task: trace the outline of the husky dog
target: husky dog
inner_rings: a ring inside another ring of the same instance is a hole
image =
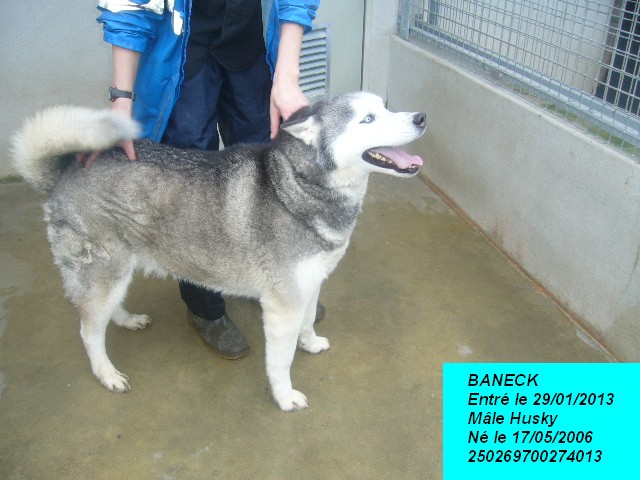
[[[144,328],[151,320],[146,316],[129,313],[121,306],[136,267],[148,273],[168,274],[226,294],[259,299],[262,308],[266,346],[266,370],[274,399],[284,412],[307,408],[306,395],[292,388],[290,369],[297,346],[313,354],[329,349],[329,341],[314,332],[314,318],[320,287],[344,254],[361,208],[370,172],[380,172],[402,177],[415,176],[423,160],[394,147],[414,141],[425,132],[425,114],[388,112],[380,98],[364,92],[323,99],[295,113],[272,144],[231,147],[220,152],[180,150],[146,140],[135,140],[138,161],[128,161],[122,152],[111,147],[138,134],[136,123],[111,111],[66,106],[50,107],[26,122],[14,138],[13,161],[16,169],[33,187],[50,194],[44,208],[47,232],[56,265],[60,268],[66,294],[81,316],[80,333],[95,376],[111,392],[129,391],[128,377],[115,368],[106,354],[105,333],[109,320],[128,329]],[[105,150],[90,169],[76,161],[76,153]]]

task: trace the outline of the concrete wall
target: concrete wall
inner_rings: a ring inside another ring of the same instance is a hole
[[[387,95],[390,45],[390,39],[396,32],[398,5],[398,1],[366,0],[365,25],[365,30],[363,56],[362,89],[376,94],[386,99]]]
[[[3,27],[0,31],[0,86],[0,105],[4,106],[0,112],[0,178],[14,174],[8,160],[11,134],[18,128],[24,119],[42,107],[54,104],[67,103],[96,107],[108,107],[106,92],[111,80],[111,47],[102,41],[102,30],[95,20],[97,16],[96,1],[59,0],[54,2],[23,0],[19,2],[8,2],[4,9]],[[322,0],[317,21],[331,24],[332,36],[330,89],[333,94],[360,89],[361,79],[364,2],[343,2],[339,0]]]
[[[419,149],[425,161],[424,174],[501,248],[546,289],[619,359],[640,362],[640,165],[568,124],[474,75],[394,36],[391,42],[388,95],[390,107],[399,110],[424,110],[428,116],[428,135],[420,142]]]
[[[330,94],[337,94],[360,90],[362,80],[362,67],[364,2],[346,2],[342,0],[321,0],[316,23],[330,23],[331,36],[330,55]]]
[[[19,126],[25,118],[44,106],[62,103],[71,103],[89,106],[107,106],[106,91],[110,81],[110,48],[102,41],[100,28],[95,21],[97,14],[94,2],[80,2],[69,0],[46,2],[31,0],[23,0],[19,2],[8,2],[3,9],[3,27],[0,31],[1,58],[0,63],[0,103],[3,107],[0,111],[0,178],[13,173],[8,161],[10,136]]]

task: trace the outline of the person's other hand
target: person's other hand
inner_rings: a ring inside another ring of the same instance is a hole
[[[133,101],[129,99],[125,98],[116,98],[112,103],[112,110],[118,111],[127,116],[130,117],[132,116]],[[132,140],[128,140],[118,144],[123,150],[127,158],[132,161],[136,160],[137,158],[136,154]],[[85,165],[88,167],[91,165]]]
[[[100,151],[94,151],[92,152],[81,152],[76,154],[76,160],[86,168],[90,168],[99,157],[102,152]],[[112,109],[120,112],[125,115],[131,117],[132,113],[132,101],[124,98],[119,98],[112,102]],[[127,140],[120,143],[119,145],[122,149],[129,160],[133,161],[137,160],[136,154],[132,140]]]

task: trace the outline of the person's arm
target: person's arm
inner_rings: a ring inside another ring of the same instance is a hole
[[[141,55],[145,51],[156,34],[160,24],[165,14],[164,1],[157,1],[140,3],[103,0],[98,0],[100,14],[97,20],[103,27],[103,40],[112,45],[113,78],[112,86],[118,89],[133,92]],[[112,108],[131,117],[133,108],[132,100],[124,98],[118,98],[112,104]],[[121,144],[129,160],[135,160],[136,156],[132,140]],[[123,8],[124,3],[128,4]]]
[[[277,61],[274,73],[271,95],[270,110],[271,140],[279,134],[281,117],[286,121],[293,113],[309,103],[299,86],[300,69],[299,64],[304,27],[295,23],[283,23],[281,27]]]
[[[139,52],[114,45],[112,46],[113,66],[113,86],[120,90],[129,91],[133,92],[141,54]],[[133,100],[126,98],[117,98],[112,103],[112,109],[120,112],[130,117],[132,116]],[[128,140],[120,144],[129,160],[136,160],[136,156],[132,140]]]

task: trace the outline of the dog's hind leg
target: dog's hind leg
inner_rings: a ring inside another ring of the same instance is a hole
[[[263,311],[266,348],[266,369],[273,397],[283,411],[294,411],[303,409],[308,406],[307,399],[304,394],[292,388],[290,371],[296,349],[296,343],[300,330],[304,313],[304,305],[290,303],[272,298],[262,298],[261,303]]]
[[[127,376],[117,370],[110,361],[106,352],[105,339],[106,329],[110,320],[114,316],[114,312],[121,314],[124,310],[120,305],[125,295],[132,276],[132,268],[129,271],[114,279],[114,284],[107,285],[103,282],[93,284],[89,286],[85,295],[76,304],[81,316],[81,328],[80,333],[95,376],[107,389],[113,392],[124,392],[130,389]]]
[[[127,248],[112,242],[107,246],[100,242],[92,241],[86,234],[86,226],[79,221],[79,216],[69,216],[67,211],[52,199],[45,206],[45,217],[49,224],[47,232],[55,263],[59,267],[67,297],[77,309],[81,318],[80,334],[91,363],[93,373],[106,388],[115,392],[122,392],[130,389],[127,376],[117,371],[107,356],[105,345],[106,328],[111,318],[117,323],[130,328],[145,323],[145,319],[130,315],[120,306],[133,274],[135,259],[127,252]]]

